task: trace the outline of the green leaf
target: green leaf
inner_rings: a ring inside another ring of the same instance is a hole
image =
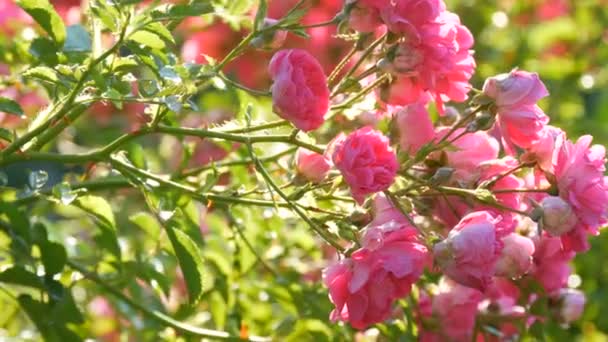
[[[175,43],[173,36],[169,30],[162,24],[158,22],[154,22],[149,24],[144,28],[144,30],[154,34],[166,41],[166,42]]]
[[[25,115],[22,109],[18,103],[10,99],[4,97],[0,97],[0,112],[4,112],[10,114],[21,116]]]
[[[110,31],[114,32],[118,31],[120,14],[114,6],[109,6],[108,1],[102,0],[92,1],[89,4],[91,11],[95,17],[99,19]]]
[[[148,213],[144,212],[139,212],[129,217],[129,220],[151,236],[158,237],[161,230],[161,228],[156,218],[152,215]]]
[[[258,8],[254,22],[254,31],[257,31],[261,29],[265,19],[267,15],[268,5],[266,0],[260,0]]]
[[[8,142],[12,142],[14,138],[14,136],[12,132],[5,128],[0,127],[0,139],[1,139]]]
[[[39,277],[35,274],[19,266],[15,266],[7,269],[0,273],[0,282],[18,285],[41,289],[44,289],[44,285]]]
[[[165,43],[157,34],[147,31],[138,31],[130,35],[129,40],[154,49],[162,49],[165,47]]]
[[[49,323],[51,324],[56,323],[62,324],[71,323],[80,324],[84,323],[84,319],[76,304],[72,294],[70,290],[64,287],[58,282],[51,280],[57,286],[61,295],[58,300],[52,301],[51,315],[52,319]]]
[[[120,57],[115,59],[113,63],[113,70],[119,73],[128,72],[138,67],[138,64],[136,60],[132,56],[128,56],[126,57]]]
[[[168,222],[166,230],[185,278],[186,283],[189,295],[189,302],[194,305],[200,298],[203,292],[203,282],[204,266],[202,257],[199,248],[191,238],[177,227],[174,222]]]
[[[92,42],[89,33],[82,25],[72,25],[67,28],[67,36],[65,44],[63,50],[67,52],[90,52],[92,48]]]
[[[46,37],[38,37],[32,41],[29,49],[29,53],[36,58],[48,65],[53,66],[58,65],[59,61],[57,48],[52,40]]]
[[[58,243],[48,241],[40,245],[41,258],[47,275],[53,275],[61,272],[67,261],[67,254],[64,246]]]
[[[53,83],[60,81],[55,71],[51,68],[43,66],[39,66],[27,70],[22,74],[24,78],[25,77],[35,78]]]
[[[203,2],[199,2],[195,1],[195,2],[189,4],[171,5],[164,4],[160,6],[152,11],[152,16],[157,20],[180,19],[191,16],[198,16],[210,13],[214,10],[213,7],[208,1]]]
[[[51,342],[63,342],[82,341],[81,338],[63,324],[55,324],[52,319],[48,319],[57,315],[53,313],[48,304],[35,300],[29,295],[20,295],[18,298],[18,302],[34,324],[35,324],[43,338],[44,341]]]
[[[120,259],[121,256],[120,247],[117,239],[114,215],[108,202],[102,197],[88,195],[80,197],[72,204],[87,212],[95,218],[98,225],[101,229],[101,234],[95,238],[97,243],[111,252],[116,258]]]
[[[66,35],[66,30],[62,20],[48,0],[17,0],[16,3],[30,15],[53,39],[58,45],[62,45],[64,43]]]
[[[89,196],[82,196],[75,202],[78,207],[86,211],[94,216],[105,225],[114,230],[115,230],[115,222],[114,215],[111,208],[109,204],[105,199],[101,197],[88,195]]]

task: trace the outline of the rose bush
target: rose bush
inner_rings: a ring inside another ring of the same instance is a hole
[[[548,72],[543,63],[523,62],[518,66],[492,60],[504,42],[487,40],[497,33],[465,19],[483,7],[448,7],[443,0],[227,1],[144,2],[0,0],[0,236],[0,303],[7,308],[0,316],[0,337],[50,340],[179,340],[192,338],[263,341],[278,340],[371,340],[482,341],[601,336],[604,302],[586,299],[604,296],[600,277],[586,275],[602,258],[573,266],[575,258],[592,258],[603,251],[601,229],[608,221],[608,179],[605,175],[605,148],[583,129],[573,134],[560,111],[569,98],[553,80],[556,75],[574,73],[566,67]],[[495,31],[510,25],[526,26],[533,20],[561,22],[563,31],[574,5],[539,2],[523,13],[496,8],[490,18]],[[531,32],[529,46],[544,60],[560,58],[573,49],[571,38],[545,46],[541,32]],[[589,90],[604,78],[592,59],[579,84]]]

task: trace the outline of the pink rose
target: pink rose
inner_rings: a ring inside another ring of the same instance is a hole
[[[534,278],[542,285],[546,292],[550,294],[554,293],[565,286],[571,271],[569,263],[576,253],[562,249],[562,244],[559,238],[552,237],[545,235],[546,236],[534,238],[535,246],[535,252],[533,257],[534,261],[534,267],[531,273]]]
[[[326,177],[331,167],[329,160],[325,156],[309,150],[300,148],[297,152],[295,161],[297,173],[302,176],[307,180],[313,183],[321,183]]]
[[[279,116],[291,122],[300,130],[309,131],[316,129],[322,125],[329,106],[329,91],[325,75],[319,62],[308,52],[298,49],[278,51],[273,57],[269,65],[269,72],[274,82],[272,86],[273,108]]]
[[[490,305],[494,304],[500,314],[506,316],[523,316],[525,313],[525,308],[519,305],[518,305],[520,294],[521,296],[520,289],[512,281],[504,278],[495,278],[493,282],[483,294],[486,296],[487,302],[480,305],[484,310],[488,310]]]
[[[325,284],[329,289],[330,298],[335,307],[330,316],[333,321],[340,320],[349,322],[354,328],[363,329],[372,324],[380,322],[390,317],[394,301],[409,294],[412,283],[418,280],[428,262],[428,251],[426,247],[418,242],[414,231],[411,227],[383,232],[383,228],[370,227],[365,234],[373,234],[374,238],[364,237],[363,241],[376,241],[354,252],[351,257],[331,266],[324,271],[323,279]]]
[[[466,134],[456,140],[451,144],[456,148],[446,151],[448,167],[449,166],[455,169],[455,178],[466,182],[478,178],[480,173],[479,164],[488,161],[493,160],[497,158],[500,150],[500,145],[498,141],[487,133],[483,131]],[[450,127],[444,127],[438,130],[437,135],[439,140],[450,131]],[[447,139],[451,139],[461,135],[465,129],[458,129]]]
[[[434,246],[435,259],[446,275],[457,282],[463,285],[483,290],[489,284],[494,273],[496,263],[500,254],[501,244],[497,238],[495,225],[498,221],[495,217],[484,211],[467,214],[450,232],[447,238]]]
[[[542,98],[548,95],[548,91],[536,73],[515,70],[508,74],[503,74],[487,79],[483,88],[484,94],[495,101],[497,117],[497,123],[503,138],[508,145],[512,144],[524,148],[529,148],[541,138],[541,132],[549,120],[542,110],[536,103]]]
[[[539,134],[539,140],[531,144],[522,157],[521,160],[527,162],[536,162],[543,171],[553,173],[553,157],[556,145],[556,141],[559,136],[565,135],[565,132],[559,128],[548,125],[547,124]]]
[[[493,320],[493,322],[502,335],[500,338],[484,339],[484,341],[491,341],[516,340],[521,332],[518,326],[518,319],[525,319],[527,309],[520,305],[519,306],[521,293],[519,288],[511,281],[505,278],[499,278],[498,276],[484,293],[486,298],[479,304],[478,308],[483,314],[499,315],[506,318]],[[531,324],[528,319],[526,326],[529,327]]]
[[[409,222],[403,215],[390,201],[383,193],[379,193],[374,198],[372,204],[372,210],[373,218],[368,227],[383,228],[378,230],[384,233],[385,231],[394,230],[410,226]],[[374,235],[374,234],[365,233],[364,238],[368,238]],[[367,243],[361,242],[365,245]]]
[[[393,1],[388,5],[382,6],[381,11],[382,17],[391,32],[405,35],[409,38],[420,39],[418,32],[424,25],[440,25],[437,22],[440,15],[446,8],[442,0],[406,0],[404,1]]]
[[[519,277],[527,273],[532,268],[532,256],[535,250],[534,243],[531,239],[516,233],[511,233],[502,239],[504,247],[496,264],[496,275],[511,278]]]
[[[473,333],[479,304],[483,298],[483,294],[477,290],[444,279],[440,282],[439,293],[433,298],[432,305],[433,314],[438,318],[440,332],[446,336],[449,341],[470,341]],[[438,341],[443,341],[446,339],[438,339]]]
[[[457,15],[443,10],[431,23],[422,23],[434,15],[440,6],[438,1],[422,1],[406,1],[398,2],[396,6],[405,8],[403,12],[409,14],[407,19],[399,15],[390,16],[388,26],[405,34],[407,39],[397,45],[392,53],[387,69],[395,74],[395,78],[392,83],[382,85],[378,91],[378,95],[383,101],[393,105],[406,105],[414,103],[430,95],[437,102],[440,113],[444,111],[443,102],[450,100],[462,102],[466,99],[471,86],[469,82],[475,68],[475,62],[470,50],[473,44],[473,37],[466,27],[461,24]]]
[[[536,73],[531,73],[524,71],[514,70],[507,74],[503,74],[489,78],[485,82],[483,89],[484,94],[494,99],[496,106],[501,107],[517,106],[534,104],[542,98],[548,95],[548,91]]]
[[[369,127],[364,127],[346,136],[341,136],[335,139],[332,145],[333,152],[332,157],[333,163],[341,172],[346,182],[350,187],[353,196],[357,202],[362,203],[366,195],[386,190],[391,186],[394,181],[398,168],[397,158],[389,143],[389,139],[381,133]]]
[[[599,227],[607,222],[608,198],[608,185],[604,176],[605,168],[605,147],[598,145],[591,146],[592,136],[582,136],[575,144],[561,136],[556,143],[557,149],[554,164],[554,174],[559,192],[559,196],[571,206],[579,222],[574,229],[561,237],[565,249],[577,251],[582,251],[588,249],[587,234],[597,235]]]
[[[542,228],[553,236],[560,236],[574,229],[578,221],[570,205],[560,197],[552,196],[548,196],[543,199],[541,204],[543,211],[542,224]]]
[[[571,323],[577,320],[582,316],[586,302],[586,298],[584,293],[578,290],[574,289],[561,289],[559,295],[560,305],[559,316],[560,320],[565,323]]]
[[[433,125],[426,107],[422,103],[417,103],[409,106],[404,107],[397,111],[396,116],[396,121],[399,132],[400,144],[402,149],[410,155],[414,156],[422,146],[432,141],[435,137],[435,133]]]

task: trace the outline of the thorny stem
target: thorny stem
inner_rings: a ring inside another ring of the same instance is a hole
[[[343,69],[350,60],[357,50],[357,45],[359,44],[355,44],[342,59],[336,66],[328,77],[327,81],[330,86],[332,85],[335,79]]]
[[[391,202],[400,212],[416,230],[426,239],[428,238],[428,234],[416,224],[405,209],[399,202],[395,195],[391,192],[387,190],[384,192]]]
[[[61,120],[73,109],[72,106],[76,98],[95,67],[109,56],[118,50],[125,38],[126,32],[128,25],[125,25],[121,32],[117,41],[113,46],[104,53],[90,63],[86,70],[82,75],[72,90],[67,96],[65,101],[60,101],[57,105],[61,104],[61,108],[52,116],[48,120],[17,139],[6,148],[0,152],[0,160],[1,160],[17,151],[23,146],[42,133],[55,123],[61,124],[60,120]],[[50,132],[47,132],[39,137],[39,141],[46,142],[51,139]],[[79,112],[76,117],[81,114]],[[52,133],[56,133],[54,129]]]
[[[373,42],[361,55],[357,61],[353,66],[344,76],[341,81],[336,86],[332,92],[331,97],[337,96],[337,90],[341,88],[344,82],[350,78],[358,69],[362,65],[366,59],[374,50],[378,46],[386,39],[386,33]]]
[[[390,79],[390,74],[384,74],[378,78],[373,82],[364,88],[352,97],[344,102],[344,103],[333,106],[330,109],[334,111],[338,111],[339,110],[348,108],[354,103],[362,97],[366,95],[378,86]]]
[[[203,138],[221,139],[223,140],[244,143],[271,143],[273,142],[289,144],[304,148],[321,154],[325,152],[323,148],[303,141],[292,135],[258,135],[252,136],[216,130],[206,129],[182,128],[159,125],[155,127],[145,127],[139,130],[123,135],[104,147],[87,153],[77,154],[62,154],[38,152],[34,152],[13,155],[0,161],[0,166],[20,161],[28,161],[37,160],[54,161],[66,163],[84,163],[92,161],[97,162],[103,161],[112,153],[128,142],[142,136],[157,133],[163,133],[178,136],[193,136]],[[265,128],[283,126],[284,122],[275,122],[270,124],[262,125]],[[253,127],[249,131],[257,130]],[[239,129],[233,131],[244,131]]]
[[[252,159],[257,170],[273,190],[286,202],[287,206],[291,209],[307,223],[317,234],[342,254],[345,249],[341,246],[330,236],[315,222],[311,219],[296,205],[288,197],[274,181],[257,157],[254,152],[251,143],[248,143],[247,145],[251,159]]]

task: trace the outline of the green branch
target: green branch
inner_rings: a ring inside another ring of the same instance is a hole
[[[344,253],[344,248],[340,245],[329,235],[315,222],[304,213],[296,204],[292,203],[290,199],[274,181],[263,165],[256,156],[253,150],[252,144],[248,143],[247,145],[251,159],[253,160],[257,171],[260,173],[267,183],[286,203],[288,207],[304,220],[317,234],[341,253]]]
[[[270,337],[250,336],[243,338],[231,335],[227,332],[196,327],[183,322],[178,321],[157,310],[150,309],[132,299],[126,295],[120,290],[115,288],[106,282],[95,273],[87,271],[86,269],[70,260],[68,260],[67,265],[74,270],[82,274],[87,279],[95,283],[131,307],[141,312],[147,317],[155,320],[164,325],[172,328],[185,335],[224,340],[237,341],[243,341],[262,342],[271,341]]]

